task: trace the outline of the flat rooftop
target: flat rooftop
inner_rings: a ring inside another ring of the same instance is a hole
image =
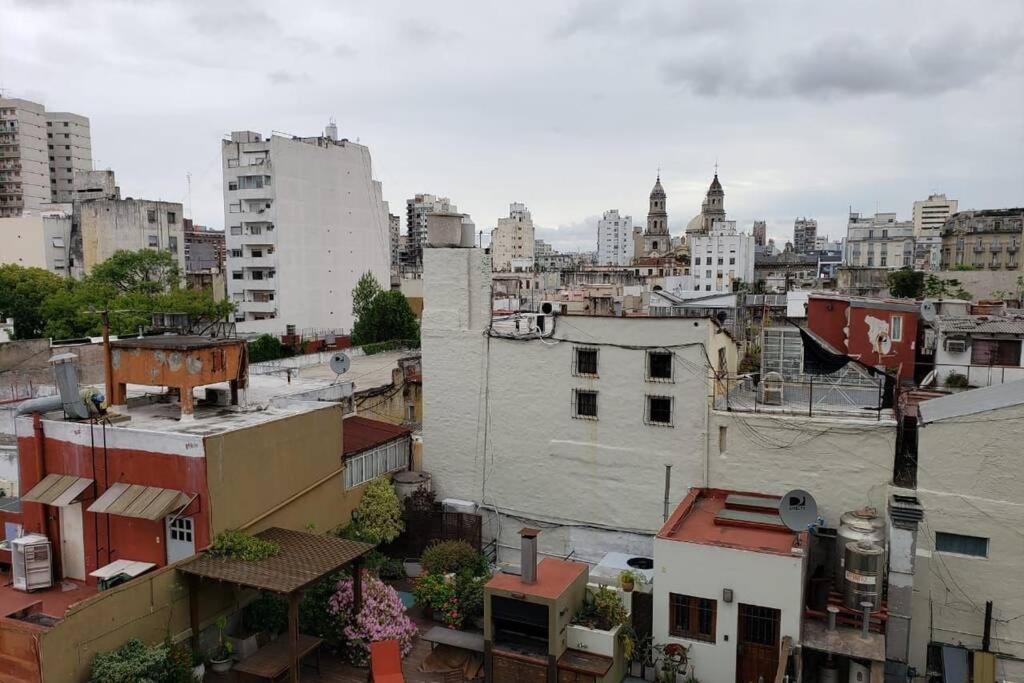
[[[683,500],[657,534],[658,539],[717,546],[739,550],[789,556],[795,553],[797,535],[783,525],[776,511],[780,497],[754,493],[694,488]],[[800,553],[807,543],[807,532],[800,532]]]
[[[184,351],[222,346],[235,346],[246,343],[241,339],[217,339],[208,337],[179,335],[161,335],[138,338],[122,338],[111,342],[111,348],[139,348],[159,350],[171,350]]]
[[[508,573],[496,573],[484,587],[488,588],[521,593],[527,595],[551,599],[556,598],[564,593],[580,575],[588,571],[588,564],[548,557],[541,560],[537,567],[537,581],[532,584],[526,584],[522,582],[521,576]]]

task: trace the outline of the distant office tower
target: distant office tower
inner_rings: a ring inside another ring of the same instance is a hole
[[[873,216],[863,216],[858,213],[849,213],[847,236],[844,247],[844,265],[858,267],[866,267],[896,269],[912,265],[914,258],[913,221],[897,221],[895,213],[877,213]]]
[[[427,215],[434,212],[443,213],[457,213],[457,208],[447,197],[440,197],[430,194],[418,194],[406,202],[407,241],[402,266],[403,270],[414,272],[421,272],[423,263],[422,252],[427,240]]]
[[[766,221],[761,220],[759,221],[754,221],[752,230],[754,239],[755,246],[766,246],[767,235],[766,232]]]
[[[622,266],[629,265],[634,252],[633,239],[633,228],[631,216],[620,216],[618,209],[612,209],[604,212],[602,219],[598,223],[597,248],[597,259],[598,265],[611,265]]]
[[[817,220],[809,218],[797,218],[794,223],[794,234],[793,245],[795,253],[809,253],[815,250],[815,246],[817,234]]]
[[[535,264],[535,231],[531,215],[524,203],[511,203],[509,211],[509,216],[498,220],[496,228],[492,231],[491,248],[492,268],[496,271],[525,271],[532,270]]]
[[[229,297],[236,306],[235,319],[240,331],[283,332],[290,324],[301,330],[352,329],[353,321],[351,293],[362,273],[370,272],[386,289],[390,280],[389,221],[379,181],[373,180],[370,150],[365,146],[337,138],[337,128],[332,122],[320,136],[298,138],[273,135],[267,139],[252,131],[235,131],[222,144],[228,283]]]
[[[958,200],[948,200],[944,194],[932,194],[925,200],[915,201],[913,205],[913,213],[914,233],[916,242],[915,251],[915,267],[924,270],[937,270],[940,266],[942,254],[942,228],[948,217],[957,212]]]
[[[47,137],[50,171],[51,201],[64,203],[73,201],[74,197],[73,181],[75,172],[91,171],[93,167],[89,118],[68,112],[46,112]]]
[[[389,222],[390,262],[392,274],[397,274],[399,270],[399,253],[400,231],[401,219],[399,215],[388,213]]]
[[[708,234],[693,234],[689,239],[690,249],[690,272],[693,278],[694,290],[721,293],[734,291],[737,284],[741,282],[752,288],[754,281],[754,268],[755,250],[753,237],[742,233],[737,233],[735,221],[716,221]]]
[[[223,231],[196,224],[190,219],[184,219],[183,224],[186,273],[213,272],[222,272],[225,264],[225,235]]]

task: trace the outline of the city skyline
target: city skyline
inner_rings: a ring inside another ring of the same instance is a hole
[[[779,246],[790,238],[796,216],[816,217],[821,235],[844,236],[847,211],[892,211],[909,220],[913,203],[939,191],[959,200],[963,209],[1021,204],[1024,171],[1014,160],[1024,145],[1019,109],[1024,100],[1024,50],[1011,38],[1024,24],[1024,8],[1007,2],[985,2],[984,11],[949,4],[929,22],[919,22],[913,9],[885,6],[887,23],[859,31],[883,5],[850,9],[808,5],[769,12],[745,3],[627,7],[602,2],[568,7],[489,8],[445,3],[428,16],[399,15],[396,5],[336,8],[325,3],[287,15],[277,3],[256,3],[244,11],[196,4],[96,5],[9,2],[0,32],[0,85],[7,97],[20,97],[90,117],[96,167],[115,169],[127,195],[182,202],[195,221],[222,228],[219,142],[230,129],[316,135],[333,116],[341,135],[370,146],[385,198],[394,208],[419,192],[450,196],[487,234],[514,200],[530,205],[539,237],[561,250],[594,249],[599,215],[614,207],[643,225],[650,185],[659,166],[666,191],[670,231],[678,236],[697,212],[717,162],[728,199],[728,217],[746,232],[761,218]],[[507,54],[491,45],[496,35],[515,36],[524,49]],[[254,40],[272,60],[239,61]],[[82,73],[118,73],[118,79],[81,79]],[[338,28],[322,38],[324,25]],[[954,38],[961,49],[945,49]]]

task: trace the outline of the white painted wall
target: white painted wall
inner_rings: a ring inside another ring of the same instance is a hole
[[[486,337],[490,309],[487,259],[476,249],[426,249],[425,253],[423,337],[424,391],[424,428],[425,460],[440,496],[466,499],[494,506],[506,517],[500,536],[515,542],[507,532],[524,526],[512,516],[545,522],[632,531],[648,540],[623,538],[623,542],[645,544],[662,523],[664,464],[673,464],[671,500],[675,503],[704,478],[704,424],[708,389],[703,344],[712,344],[711,326],[707,319],[558,316],[553,339],[520,341]],[[679,349],[674,383],[645,382],[645,351],[602,346],[599,352],[599,379],[572,375],[573,341],[645,346],[695,344]],[[582,542],[583,537],[546,529],[540,538],[541,550],[564,555],[573,550],[589,559],[600,559],[597,549],[560,544]],[[674,427],[644,424],[645,395],[671,395],[674,399]],[[573,419],[573,388],[598,390],[598,420]]]
[[[696,235],[691,238],[690,259],[690,269],[693,290],[705,293],[733,292],[733,283],[739,281],[752,285],[754,281],[754,236],[736,232],[735,221],[717,221],[709,235]]]
[[[633,221],[631,216],[621,216],[617,208],[604,212],[602,219],[598,223],[597,248],[597,265],[610,265],[625,266],[630,264],[634,252],[633,229]]]
[[[676,643],[691,647],[690,658],[696,677],[703,681],[734,681],[736,677],[738,607],[740,603],[780,610],[780,639],[790,635],[795,645],[800,642],[800,619],[803,601],[803,574],[804,560],[803,556],[784,556],[656,538],[654,542],[655,568],[653,610],[653,636],[656,644]],[[711,643],[669,636],[669,592],[717,600],[716,643]],[[722,599],[724,588],[733,589],[733,602],[727,605]]]
[[[1019,367],[976,365],[971,364],[972,353],[971,348],[972,336],[968,338],[965,352],[954,353],[946,350],[945,335],[940,333],[936,344],[935,355],[935,361],[936,381],[938,386],[943,386],[948,376],[955,373],[967,376],[971,386],[978,387],[989,386],[1024,379],[1024,350],[1023,348]]]

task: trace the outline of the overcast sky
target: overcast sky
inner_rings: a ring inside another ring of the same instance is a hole
[[[673,233],[679,233],[699,208],[717,159],[729,217],[745,228],[762,217],[777,240],[790,239],[795,216],[818,217],[820,234],[845,235],[845,211],[893,211],[909,219],[913,201],[938,191],[960,200],[961,209],[1024,205],[1024,4],[1020,0],[956,2],[795,2],[471,2],[218,2],[63,2],[52,0],[0,0],[0,86],[6,94],[89,116],[96,167],[115,170],[124,195],[187,202],[186,173],[192,173],[192,216],[199,223],[223,227],[219,140],[233,129],[315,135],[334,116],[341,136],[367,143],[392,212],[404,214],[404,200],[419,191],[447,195],[481,227],[489,230],[514,200],[528,203],[541,236],[563,249],[594,249],[597,216],[616,207],[643,225],[656,169],[661,167]]]

